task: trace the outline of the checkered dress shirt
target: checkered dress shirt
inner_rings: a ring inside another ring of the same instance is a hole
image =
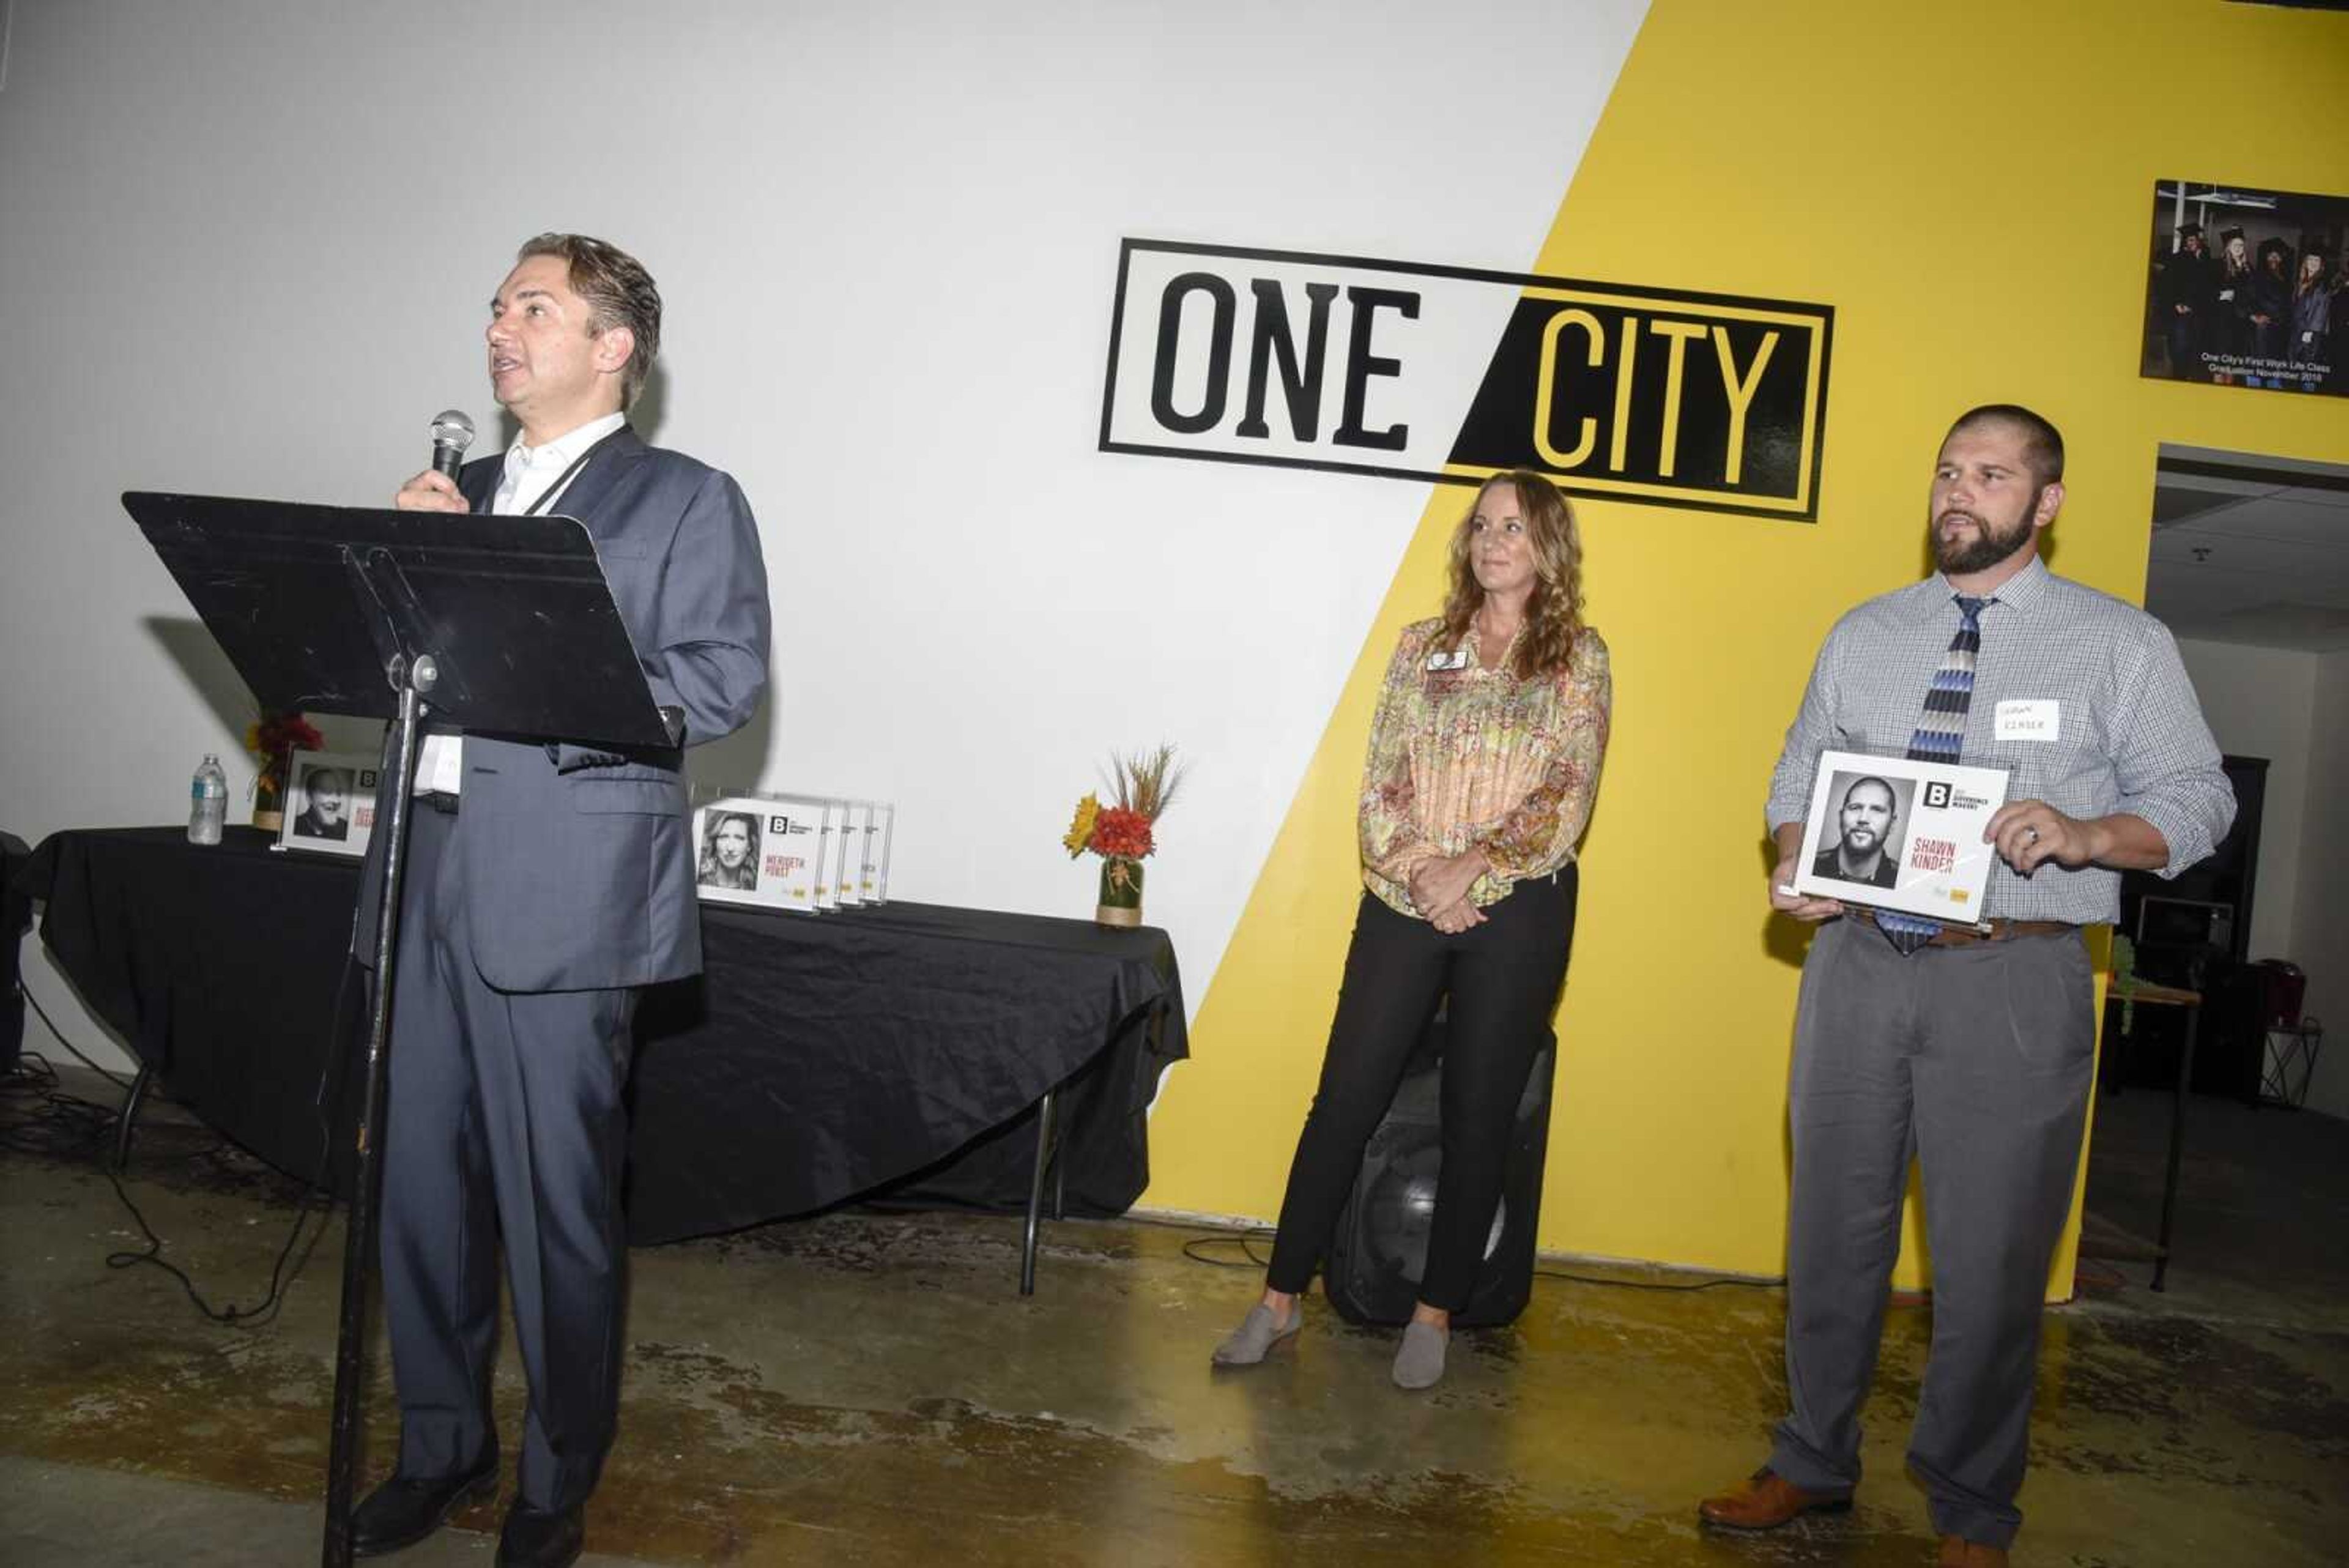
[[[2163,836],[2169,852],[2165,878],[2207,857],[2233,820],[2234,797],[2173,639],[2160,621],[2123,601],[2055,576],[2036,558],[1997,590],[1980,614],[1982,640],[1961,761],[2011,769],[2008,801],[2039,800],[2078,820],[2123,812],[2141,817]],[[1818,755],[1830,748],[1899,756],[1917,724],[1925,694],[1961,622],[1954,588],[1940,575],[1870,600],[1846,614],[1828,633],[1773,775],[1766,815],[1770,828],[1806,820]],[[1993,867],[1984,902],[1991,918],[2109,923],[2118,913],[2119,874],[2095,866],[2071,871],[2050,861],[2026,879],[2001,861]],[[2033,700],[2055,705],[2055,735],[2047,741],[1997,738],[2000,704]]]

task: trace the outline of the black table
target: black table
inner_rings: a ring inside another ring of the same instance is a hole
[[[1097,1216],[1123,1212],[1148,1184],[1146,1109],[1164,1067],[1188,1054],[1178,970],[1164,931],[1108,931],[1085,921],[896,902],[819,916],[703,906],[704,976],[648,991],[638,1010],[626,1195],[630,1242],[650,1244],[812,1213],[854,1199],[915,1206],[951,1204],[1029,1212],[1021,1288],[1031,1286],[1036,1228],[1049,1163],[1065,1208]],[[142,1067],[208,1123],[285,1172],[349,1190],[337,1078],[363,1020],[364,976],[346,959],[358,879],[356,861],[274,852],[262,832],[231,828],[219,846],[191,846],[178,828],[59,832],[36,847],[19,884],[44,902],[43,940],[87,1002],[128,1041]]]

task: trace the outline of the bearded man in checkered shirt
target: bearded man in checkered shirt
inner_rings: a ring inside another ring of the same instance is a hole
[[[2116,919],[2122,870],[2172,876],[2209,855],[2233,820],[2234,796],[2171,636],[2142,609],[2049,573],[2039,548],[2064,500],[2062,436],[2031,410],[1994,404],[1961,415],[1939,450],[1928,520],[1938,573],[1847,612],[1828,633],[1775,769],[1766,816],[1777,847],[1771,907],[1819,928],[1805,963],[1789,1094],[1794,1154],[1789,1220],[1786,1354],[1790,1402],[1764,1469],[1699,1508],[1707,1525],[1768,1530],[1809,1511],[1847,1508],[1860,1476],[1858,1412],[1872,1377],[1911,1157],[1921,1164],[1933,1277],[1933,1340],[1908,1458],[1927,1492],[1945,1568],[2003,1565],[2016,1532],[2044,1281],[2075,1189],[2095,1044],[2092,974],[2080,928]],[[1985,830],[1998,856],[1985,896],[1988,929],[1947,927],[1901,933],[1864,908],[1793,892],[1814,769],[1824,749],[1886,753],[1930,740],[1932,729],[1965,760],[2009,770],[2008,800]],[[1962,685],[1972,634],[1971,697],[1924,713],[1927,690]]]

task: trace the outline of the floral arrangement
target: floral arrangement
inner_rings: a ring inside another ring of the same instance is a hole
[[[1072,859],[1088,851],[1102,857],[1101,905],[1095,918],[1105,924],[1138,924],[1142,878],[1139,862],[1154,851],[1154,823],[1174,804],[1185,772],[1174,761],[1174,747],[1164,743],[1151,752],[1112,755],[1111,763],[1112,804],[1104,805],[1095,793],[1081,797],[1062,843]]]
[[[325,748],[322,735],[299,711],[264,712],[246,728],[243,743],[260,763],[254,788],[256,813],[281,810],[281,799],[287,783],[286,772],[293,750],[319,751]]]
[[[1185,770],[1174,763],[1174,747],[1164,743],[1150,753],[1113,755],[1111,762],[1113,805],[1103,805],[1095,793],[1087,793],[1079,803],[1070,829],[1061,839],[1072,859],[1089,850],[1111,861],[1134,861],[1149,857],[1154,850],[1154,823],[1174,804]]]

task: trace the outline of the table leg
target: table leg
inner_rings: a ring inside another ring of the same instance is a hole
[[[119,1173],[126,1169],[135,1119],[151,1079],[153,1071],[151,1064],[142,1061],[127,1093],[119,1118],[112,1167]]]
[[[1036,1255],[1042,1200],[1047,1168],[1058,1152],[1053,1147],[1057,1091],[1048,1091],[1039,1103],[1037,1147],[1025,1223],[1021,1261],[1019,1294],[1033,1295]]]
[[[2161,1221],[2157,1241],[2158,1251],[2150,1288],[2161,1292],[2170,1254],[2172,1228],[2181,1161],[2184,1121],[2199,1028],[2199,1006],[2186,1007],[2186,1029],[2178,1077],[2173,1095],[2173,1113],[2168,1147]]]

